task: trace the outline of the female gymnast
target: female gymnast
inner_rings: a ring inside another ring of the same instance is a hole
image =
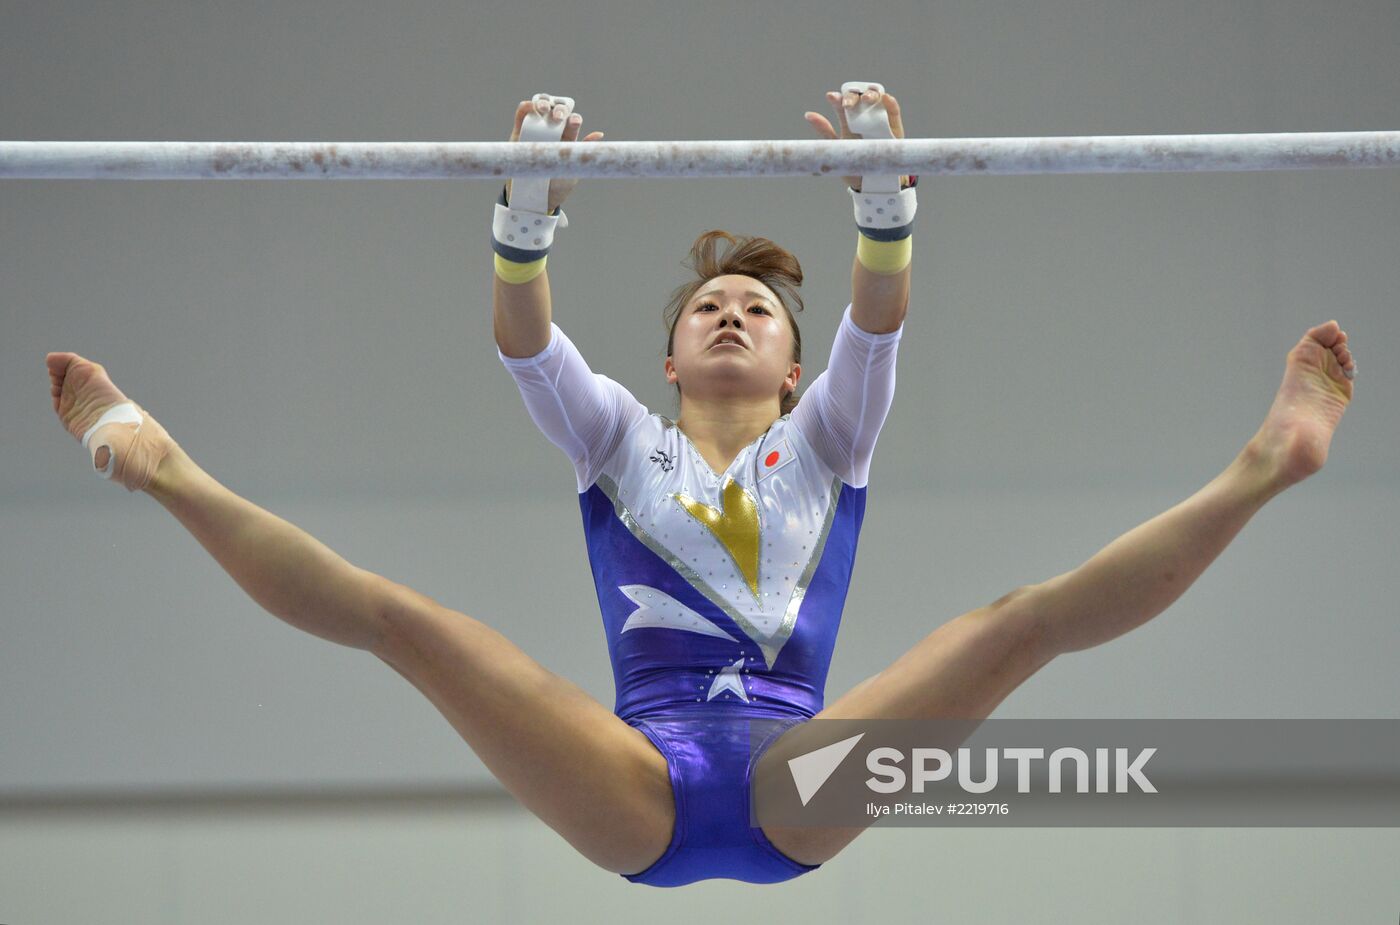
[[[1017,686],[1059,654],[1095,646],[1145,623],[1182,595],[1266,501],[1319,469],[1353,392],[1355,362],[1335,320],[1311,328],[1287,354],[1281,387],[1261,426],[1223,472],[1190,498],[1130,531],[1070,572],[1021,588],[938,627],[889,666],[824,707],[824,684],[854,559],[872,451],[892,398],[895,362],[910,286],[910,225],[866,221],[860,177],[846,177],[857,207],[858,244],[852,289],[826,368],[797,400],[801,344],[790,305],[802,276],[797,260],[769,240],[707,232],[691,251],[696,277],[674,293],[665,377],[681,390],[676,421],[649,412],[619,384],[592,371],[552,318],[544,255],[525,247],[529,229],[552,229],[574,181],[550,181],[547,207],[537,212],[497,204],[494,316],[499,357],[514,377],[534,420],[573,462],[584,529],[617,687],[614,711],[539,665],[494,629],[405,586],[354,566],[301,530],[229,491],[196,464],[152,417],[118,390],[102,366],[70,352],[47,355],[53,405],[65,428],[89,450],[97,473],[152,496],[179,520],[259,606],[303,631],[375,654],[427,696],[509,791],[592,862],[637,882],[669,887],[714,877],[776,883],[810,871],[838,853],[859,830],[750,826],[751,777],[770,769],[749,759],[748,719],[778,720],[779,731],[812,718],[983,719]],[[895,97],[874,91],[827,95],[850,138],[847,113],[857,106],[884,106],[894,135],[904,135]],[[578,141],[582,118],[547,98],[519,104],[513,141],[532,111]],[[881,194],[910,218],[914,189]],[[839,137],[825,117],[808,112],[807,119],[824,138]],[[505,232],[527,230],[513,245]]]

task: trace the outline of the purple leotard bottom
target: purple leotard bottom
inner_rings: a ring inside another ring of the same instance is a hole
[[[784,855],[767,839],[761,827],[750,824],[751,778],[758,759],[785,729],[808,720],[807,716],[755,710],[751,705],[709,702],[693,706],[668,707],[625,719],[654,743],[667,760],[675,803],[675,823],[671,842],[660,858],[642,872],[623,876],[630,881],[655,886],[678,886],[706,879],[724,878],[756,883],[772,883],[788,880],[821,866],[802,864]]]

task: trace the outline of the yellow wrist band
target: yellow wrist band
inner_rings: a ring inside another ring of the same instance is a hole
[[[519,263],[507,260],[499,254],[494,254],[495,274],[505,282],[515,284],[527,283],[542,273],[546,268],[547,255],[538,259],[527,263]]]
[[[884,242],[873,240],[858,232],[857,259],[862,266],[874,273],[885,275],[889,275],[901,272],[910,264],[912,257],[912,235],[896,241]]]

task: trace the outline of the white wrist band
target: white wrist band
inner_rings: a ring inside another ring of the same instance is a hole
[[[521,263],[531,262],[547,255],[557,227],[567,227],[567,218],[560,209],[556,215],[550,215],[515,208],[496,202],[492,227],[493,249],[507,259]]]
[[[912,231],[911,224],[917,210],[917,195],[914,186],[904,190],[895,192],[849,191],[853,200],[855,221],[861,233],[875,240],[888,241],[907,237]]]

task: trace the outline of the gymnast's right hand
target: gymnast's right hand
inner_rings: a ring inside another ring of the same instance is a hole
[[[563,106],[556,106],[551,108],[549,103],[543,100],[536,104],[528,100],[519,102],[515,115],[515,125],[509,141],[514,142],[519,140],[522,126],[526,117],[534,106],[539,115],[556,122],[563,115]],[[548,211],[552,212],[563,203],[578,183],[578,178],[550,179],[548,191]],[[569,118],[564,128],[561,140],[567,142],[578,141],[582,118],[576,110]],[[604,132],[593,132],[581,140],[588,142],[602,140]],[[510,195],[511,181],[507,181],[507,200]]]

